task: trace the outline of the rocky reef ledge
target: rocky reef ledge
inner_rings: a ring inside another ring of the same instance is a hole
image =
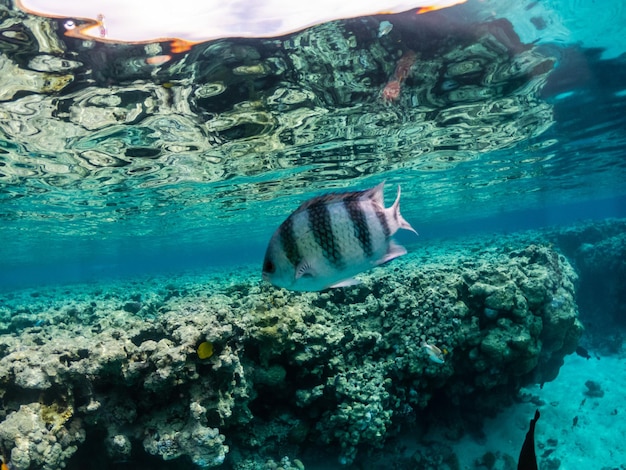
[[[385,449],[403,429],[430,424],[447,427],[450,437],[476,431],[483,416],[494,414],[513,399],[523,385],[554,380],[564,357],[576,349],[582,330],[574,297],[577,275],[565,256],[549,243],[546,233],[518,236],[482,238],[474,241],[420,244],[412,254],[371,272],[360,286],[321,293],[292,293],[260,283],[257,270],[146,279],[136,281],[24,290],[0,295],[0,449],[12,470],[86,468],[96,458],[111,465],[130,463],[135,468],[303,468],[305,463],[326,459],[336,465],[359,464],[362,469],[389,450]],[[412,455],[413,468],[458,468],[453,455],[432,451],[433,455]]]

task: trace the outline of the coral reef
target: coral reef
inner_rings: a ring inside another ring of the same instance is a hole
[[[206,409],[196,401],[192,401],[190,407],[190,417],[184,420],[185,412],[175,405],[163,411],[154,414],[144,425],[148,434],[143,441],[143,445],[146,451],[153,455],[157,455],[166,460],[171,460],[184,455],[189,456],[194,464],[202,468],[216,467],[222,464],[228,451],[228,446],[223,445],[225,437],[215,428],[206,427]],[[161,424],[165,422],[170,423],[165,430]]]
[[[587,331],[583,344],[587,349],[608,354],[615,354],[621,350],[625,337],[623,333],[626,322],[626,291],[623,287],[626,276],[626,219],[609,219],[592,223],[580,224],[555,231],[548,237],[562,249],[564,254],[570,259],[580,278],[577,299],[581,319]]]
[[[585,382],[586,389],[583,394],[588,397],[596,398],[600,398],[604,396],[604,392],[601,387],[602,386],[593,380],[589,380]]]
[[[594,301],[600,304],[595,311],[606,310],[613,312],[617,321],[626,318],[625,312],[626,296],[619,281],[626,277],[626,222],[614,220],[596,224],[577,227],[562,231],[557,237],[558,243],[564,245],[567,249],[566,253],[572,258],[578,271],[584,279],[584,290],[595,291]],[[612,301],[611,305],[605,305],[606,301]]]
[[[28,290],[4,295],[0,315],[0,393],[3,403],[0,445],[15,469],[56,468],[81,468],[80,456],[71,457],[90,434],[106,436],[94,449],[112,461],[128,461],[142,451],[167,461],[178,459],[203,469],[227,464],[232,468],[301,468],[308,452],[322,449],[344,466],[382,449],[386,442],[419,415],[446,414],[478,417],[496,412],[526,384],[553,380],[565,356],[575,350],[582,330],[574,300],[576,274],[563,256],[535,236],[535,242],[513,238],[496,243],[490,240],[431,246],[364,276],[362,285],[319,293],[294,293],[269,287],[247,271],[136,282],[132,287],[117,285],[77,286],[73,289]],[[432,456],[417,453],[409,458],[426,468],[437,468]],[[424,343],[440,348],[444,361],[433,361]],[[211,354],[198,354],[198,346],[211,344]],[[453,453],[445,459],[450,469],[456,465]],[[469,431],[456,422],[452,434]],[[437,405],[446,402],[445,413]]]
[[[64,462],[76,452],[77,446],[85,440],[85,433],[79,418],[72,419],[73,409],[69,406],[60,409],[56,403],[49,405],[38,403],[29,403],[8,414],[0,427],[0,445],[5,449],[10,448],[10,468],[14,470],[39,469],[44,470],[55,470],[64,466]]]

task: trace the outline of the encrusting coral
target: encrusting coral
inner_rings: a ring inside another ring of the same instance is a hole
[[[10,448],[10,468],[14,470],[38,469],[45,470],[54,470],[60,468],[68,458],[73,455],[77,448],[85,439],[85,431],[79,418],[70,420],[72,414],[68,409],[56,410],[56,405],[48,406],[38,403],[30,403],[20,406],[18,410],[8,414],[0,427],[0,444],[4,448]]]
[[[256,462],[304,455],[309,448],[329,448],[344,465],[378,449],[417,414],[435,412],[431,405],[435,398],[459,409],[470,400],[477,414],[494,412],[524,384],[553,380],[565,355],[573,352],[582,331],[574,298],[575,273],[565,258],[548,245],[512,239],[505,243],[466,244],[444,249],[426,248],[366,275],[360,286],[317,293],[293,293],[235,277],[181,278],[176,283],[154,280],[136,284],[138,309],[134,314],[123,309],[129,299],[127,289],[114,287],[96,292],[88,287],[72,296],[26,290],[2,303],[17,312],[30,299],[29,313],[42,322],[18,330],[8,316],[1,316],[4,334],[0,339],[0,387],[5,410],[0,425],[0,447],[15,469],[80,467],[80,456],[72,457],[87,435],[105,434],[104,443],[94,449],[114,461],[128,461],[138,448],[166,460],[185,458],[201,469],[228,464],[242,470]],[[441,357],[428,354],[438,349]]]

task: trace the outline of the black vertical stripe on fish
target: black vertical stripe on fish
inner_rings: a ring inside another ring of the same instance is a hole
[[[391,232],[388,224],[386,218],[384,210],[381,210],[376,208],[375,213],[379,222],[381,225],[385,239],[389,238],[391,234]]]
[[[302,257],[299,251],[293,225],[293,217],[288,217],[280,227],[280,242],[283,250],[292,266],[297,266],[302,259]]]
[[[358,199],[345,199],[344,205],[349,215],[354,231],[355,236],[358,240],[363,251],[368,258],[372,257],[373,252],[371,236],[367,222],[367,219]]]
[[[309,224],[317,244],[321,247],[324,258],[331,262],[332,265],[339,268],[343,268],[344,263],[333,233],[331,216],[327,206],[322,200],[309,206],[307,210],[308,214]]]

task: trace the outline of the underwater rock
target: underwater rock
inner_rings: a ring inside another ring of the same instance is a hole
[[[50,387],[51,383],[48,376],[39,368],[35,367],[30,367],[20,370],[16,368],[15,379],[16,385],[26,389],[33,389],[44,390]]]
[[[143,444],[148,453],[162,457],[165,461],[174,459],[184,455],[189,456],[193,464],[201,468],[210,468],[219,466],[224,462],[228,447],[223,444],[225,437],[216,429],[203,426],[196,421],[186,423],[183,427],[178,428],[165,422],[161,423],[158,432],[153,433],[144,439]]]
[[[130,443],[141,442],[146,452],[166,460],[179,459],[205,469],[227,462],[234,468],[245,468],[289,454],[292,463],[304,448],[325,448],[342,464],[356,463],[382,448],[404,423],[414,423],[418,414],[438,413],[436,404],[443,400],[451,411],[461,403],[472,402],[477,415],[495,411],[524,385],[548,380],[556,374],[564,356],[575,349],[581,330],[574,298],[576,275],[566,259],[549,246],[520,240],[499,244],[477,242],[410,254],[389,269],[363,276],[362,285],[318,293],[291,293],[244,279],[219,285],[188,277],[177,290],[187,294],[172,296],[158,283],[144,283],[141,298],[161,307],[151,315],[139,316],[120,309],[128,293],[112,284],[97,294],[74,293],[64,301],[82,311],[89,305],[93,314],[79,320],[67,317],[67,307],[60,301],[52,308],[43,301],[48,293],[28,300],[38,307],[32,312],[49,319],[45,327],[29,327],[0,336],[0,387],[8,412],[0,426],[1,448],[22,470],[42,468],[29,440],[31,432],[8,432],[27,414],[40,413],[33,423],[43,423],[42,405],[22,401],[30,392],[43,390],[56,411],[71,410],[71,415],[52,428],[69,430],[59,458],[66,462],[86,435],[105,435],[100,452],[110,460],[136,458]],[[442,361],[433,362],[424,344],[438,348]],[[198,355],[198,344],[212,344],[212,354]],[[25,301],[18,295],[2,303],[10,308]],[[72,468],[82,468],[79,455]],[[42,435],[53,433],[43,425]],[[492,308],[498,315],[485,315]]]
[[[20,406],[18,410],[8,414],[0,427],[0,446],[4,449],[10,449],[10,468],[17,470],[37,469],[46,470],[54,470],[65,467],[68,460],[77,450],[79,445],[85,440],[85,433],[80,420],[72,417],[73,412],[70,408],[61,409],[54,406],[46,406],[39,403],[31,403]]]
[[[191,401],[186,417],[181,404],[175,404],[153,413],[144,424],[145,428],[149,430],[143,441],[144,448],[148,453],[159,456],[165,460],[172,460],[184,455],[191,459],[194,465],[200,468],[210,468],[220,466],[224,461],[229,450],[228,446],[224,445],[225,436],[221,434],[217,428],[213,428],[207,425],[206,413],[207,409],[198,402]]]
[[[584,395],[588,397],[599,398],[604,397],[604,391],[599,383],[592,380],[588,380],[584,383],[587,389],[584,391]]]
[[[141,310],[142,306],[140,302],[135,301],[131,301],[124,304],[123,309],[125,311],[133,314],[137,313]]]
[[[413,467],[425,470],[457,470],[461,468],[460,463],[457,456],[452,448],[446,444],[433,442],[427,447],[422,447],[411,456]]]
[[[262,368],[258,368],[254,370],[254,379],[256,384],[263,385],[269,387],[279,387],[284,381],[286,376],[286,372],[283,366],[277,365],[273,365],[266,369]]]
[[[614,219],[575,225],[551,234],[551,238],[561,245],[566,255],[571,258],[579,276],[579,288],[577,300],[579,305],[581,321],[592,326],[587,332],[595,350],[604,351],[609,354],[614,354],[620,351],[623,338],[615,332],[626,326],[626,291],[623,287],[623,281],[626,277],[626,219]]]
[[[108,436],[105,442],[106,449],[108,455],[111,460],[115,462],[128,460],[131,455],[132,446],[129,438],[122,434],[117,434],[112,436]]]

